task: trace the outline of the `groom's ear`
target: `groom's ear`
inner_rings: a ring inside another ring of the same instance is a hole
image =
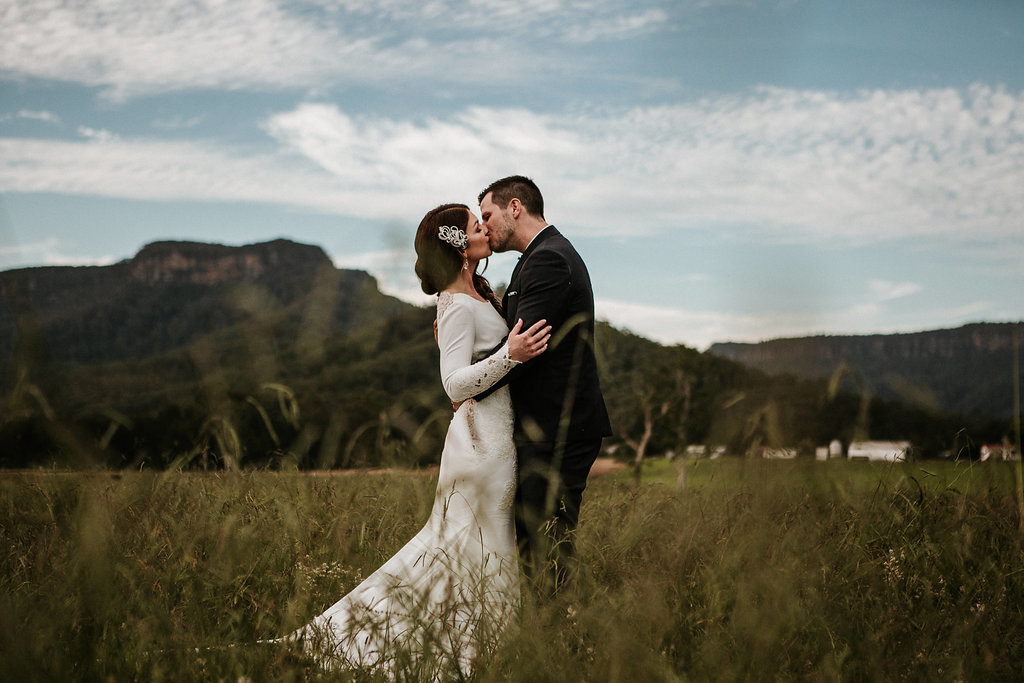
[[[521,201],[517,198],[512,198],[509,203],[509,210],[513,218],[518,218],[521,214],[523,210],[523,206]]]

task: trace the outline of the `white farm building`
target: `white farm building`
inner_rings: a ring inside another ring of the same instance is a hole
[[[855,441],[850,443],[848,450],[848,459],[853,460],[885,461],[894,462],[903,462],[908,459],[911,449],[910,441]]]

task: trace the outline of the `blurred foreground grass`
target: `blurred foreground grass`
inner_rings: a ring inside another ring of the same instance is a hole
[[[688,462],[685,491],[677,491],[677,464],[654,461],[645,470],[645,485],[633,487],[629,472],[593,480],[585,500],[579,543],[582,571],[577,586],[551,602],[539,603],[529,596],[501,648],[479,664],[473,680],[552,681],[687,680],[1014,680],[1024,675],[1024,561],[1014,464],[923,463],[900,465],[729,460]],[[426,520],[436,476],[429,473],[311,475],[250,472],[235,475],[164,473],[0,475],[0,527],[4,533],[0,593],[0,669],[7,680],[258,680],[351,679],[346,672],[326,672],[278,647],[244,644],[286,633],[329,606],[404,544]]]

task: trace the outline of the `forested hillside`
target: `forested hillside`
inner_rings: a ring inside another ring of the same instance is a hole
[[[1013,415],[1014,337],[1024,335],[1024,323],[978,323],[951,329],[902,334],[853,336],[821,336],[766,341],[758,344],[724,343],[712,345],[710,352],[771,374],[787,373],[801,378],[830,378],[838,372],[846,375],[849,386],[930,409],[1008,419]]]
[[[110,266],[26,268],[0,273],[0,359],[10,359],[19,341],[30,341],[40,334],[47,351],[55,360],[91,363],[142,358],[189,344],[210,332],[257,319],[286,323],[303,333],[302,343],[359,328],[410,307],[405,303],[380,293],[374,279],[363,271],[336,269],[320,247],[279,240],[239,247],[189,242],[159,242],[146,246],[133,258]]]
[[[329,468],[389,465],[435,464],[452,411],[439,382],[438,353],[432,332],[433,308],[418,308],[380,293],[373,278],[364,272],[337,270],[318,247],[279,241],[241,247],[187,243],[158,243],[144,248],[134,259],[106,267],[21,269],[0,274],[0,467],[274,467]],[[606,444],[620,457],[681,451],[689,444],[722,445],[734,454],[756,453],[759,446],[797,446],[804,455],[835,437],[847,442],[856,436],[913,440],[920,454],[969,453],[973,444],[1000,439],[1009,432],[1006,420],[962,417],[926,404],[908,405],[854,391],[831,393],[826,380],[774,377],[722,357],[681,346],[664,346],[600,323],[596,343],[601,377],[616,433]]]

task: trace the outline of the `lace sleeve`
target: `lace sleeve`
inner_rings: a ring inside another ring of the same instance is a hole
[[[438,301],[438,341],[441,353],[440,364],[442,383],[451,401],[462,401],[473,397],[492,386],[519,363],[510,358],[507,343],[490,356],[473,364],[472,357],[476,333],[476,322],[472,309],[453,300]]]

